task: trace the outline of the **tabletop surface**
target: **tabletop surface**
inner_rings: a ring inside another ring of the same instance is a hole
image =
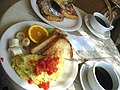
[[[90,38],[94,44],[95,50],[96,51],[85,51],[87,52],[82,51],[78,51],[77,53],[81,60],[87,59],[86,58],[90,60],[99,60],[103,59],[109,62],[115,69],[118,73],[120,76],[120,56],[118,51],[116,47],[111,38],[110,38],[106,40],[101,39],[93,35],[88,29],[85,24],[84,19],[85,15],[87,15],[84,11],[80,10],[79,9],[82,19],[82,24],[81,28],[77,31],[71,33],[71,34],[75,34],[80,33],[80,35]],[[2,37],[2,35],[5,31],[6,29],[12,25],[21,21],[41,21],[39,17],[35,14],[31,7],[30,2],[29,0],[20,0],[20,1],[11,6],[4,14],[2,18],[1,17],[0,26],[0,37]],[[75,90],[80,90],[81,85],[80,84],[76,84],[76,86],[74,82],[75,87],[80,86],[78,89],[76,88]],[[78,78],[77,76],[75,82],[79,83],[78,82]],[[71,89],[67,88],[69,89],[67,90],[73,90]],[[80,61],[80,62],[81,63],[83,61]]]

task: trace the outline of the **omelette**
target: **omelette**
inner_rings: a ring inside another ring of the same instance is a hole
[[[30,54],[26,55],[18,55],[14,57],[11,59],[12,63],[12,66],[15,70],[18,75],[23,79],[28,81],[28,79],[29,81],[31,77],[32,79],[34,84],[38,85],[42,83],[42,82],[53,81],[57,80],[62,74],[64,70],[64,59],[60,58],[59,61],[61,61],[57,64],[56,68],[57,66],[57,71],[54,73],[50,75],[48,75],[48,73],[43,71],[38,75],[36,75],[34,71],[35,71],[35,64],[31,64],[30,62],[31,60],[37,62],[39,60],[41,59],[39,58],[43,58],[43,57],[37,54]]]

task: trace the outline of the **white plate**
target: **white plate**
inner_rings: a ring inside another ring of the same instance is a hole
[[[39,88],[37,87],[39,86],[32,84],[33,85],[29,84],[28,83],[28,82],[24,80],[17,75],[15,71],[11,66],[11,63],[8,52],[7,53],[8,44],[8,40],[14,37],[17,32],[22,30],[34,24],[39,24],[45,27],[51,28],[49,27],[52,27],[44,23],[33,21],[23,21],[25,22],[20,22],[16,24],[15,24],[6,30],[6,31],[3,35],[1,39],[0,46],[0,51],[3,53],[0,53],[0,56],[4,58],[4,61],[2,62],[1,63],[5,71],[11,79],[15,82],[20,86],[25,89],[30,90],[44,90]],[[78,70],[78,63],[73,60],[69,61],[66,60],[65,63],[65,68],[63,74],[60,79],[56,80],[58,81],[51,82],[50,87],[50,89],[48,90],[62,90],[67,88],[72,84],[76,77]]]
[[[82,65],[80,69],[80,74],[79,72],[80,76],[80,82],[82,86],[83,90],[92,90],[90,86],[87,78],[89,77],[87,76],[88,74],[87,75],[89,68],[90,70],[90,66],[91,68],[95,62],[96,61],[88,61],[86,62]]]
[[[90,20],[91,14],[89,14],[85,16],[85,23],[88,28],[91,32],[92,33],[99,38],[104,39],[109,39],[110,37],[110,32],[107,32],[103,34],[99,33],[95,30],[93,29],[90,23]]]
[[[39,9],[38,5],[36,3],[37,0],[29,0],[31,1],[31,5],[36,14],[44,21],[49,24],[55,27],[61,29],[59,30],[68,31],[75,31],[79,29],[81,27],[82,23],[82,19],[80,13],[76,7],[74,7],[76,12],[78,16],[78,18],[76,19],[72,19],[64,18],[64,21],[61,22],[49,21],[42,16]]]

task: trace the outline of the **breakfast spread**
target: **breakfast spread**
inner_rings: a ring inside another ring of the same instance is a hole
[[[21,78],[28,81],[29,84],[34,84],[38,85],[39,88],[43,88],[44,90],[48,90],[50,87],[50,82],[58,80],[62,75],[64,71],[64,65],[65,61],[64,58],[68,58],[71,59],[73,55],[72,50],[71,44],[69,42],[66,38],[66,35],[65,35],[59,30],[55,28],[49,33],[46,28],[40,25],[32,25],[25,31],[20,31],[16,33],[15,38],[9,40],[9,43],[8,52],[10,55],[11,61],[11,65],[12,67]],[[38,34],[39,38],[44,38],[39,40],[33,36],[37,34]],[[35,34],[29,34],[34,27]],[[45,36],[47,32],[47,36],[44,37],[44,34]],[[27,52],[27,53],[25,52],[26,50]],[[36,40],[37,42],[34,41]],[[44,32],[46,33],[43,33]],[[33,38],[30,38],[31,37]]]
[[[55,21],[60,22],[64,20],[64,17],[71,19],[76,19],[78,17],[74,8],[71,2],[63,0],[37,0],[37,2],[36,2],[40,10],[40,12],[44,18],[45,18],[50,21]]]
[[[13,90],[20,90],[16,88],[17,86],[26,90],[59,90],[72,89],[70,90],[77,89],[82,89],[86,90],[93,89],[97,89],[101,88],[110,90],[112,89],[117,90],[119,85],[119,78],[115,78],[118,76],[114,71],[110,71],[113,69],[109,67],[105,64],[99,62],[103,59],[104,61],[104,55],[109,53],[100,54],[106,50],[112,54],[112,53],[109,49],[106,45],[106,41],[104,42],[97,40],[97,38],[91,38],[95,43],[95,52],[92,53],[95,54],[98,52],[98,59],[93,60],[87,61],[84,57],[89,56],[94,58],[95,56],[90,54],[88,49],[84,47],[85,53],[81,50],[73,51],[70,43],[71,39],[67,38],[66,32],[68,35],[81,36],[90,37],[91,33],[87,34],[86,29],[82,23],[82,19],[81,19],[79,10],[70,2],[74,0],[30,0],[31,8],[27,4],[27,0],[23,0],[26,4],[20,2],[20,7],[17,2],[17,4],[12,6],[20,8],[22,3],[22,5],[27,5],[27,7],[22,7],[22,11],[19,15],[23,17],[16,17],[13,19],[20,18],[20,21],[25,20],[37,20],[42,19],[45,23],[37,21],[25,21],[17,23],[6,30],[1,39],[1,49],[0,47],[1,53],[0,61],[5,71],[12,81],[13,80],[16,84],[15,89]],[[78,68],[79,64],[80,57],[75,54],[82,54],[84,61],[85,59],[84,63],[81,63],[80,68]],[[85,23],[90,30],[94,35],[90,26],[89,17],[85,18]],[[97,17],[94,18],[104,26],[107,27],[106,24]],[[31,9],[32,8],[35,13],[41,18],[36,18],[34,14]],[[80,30],[81,25],[83,25],[82,31],[71,32],[71,31]],[[77,46],[75,40],[73,44],[73,49],[75,48],[74,45]],[[100,53],[99,47],[104,47]],[[11,8],[9,12],[14,11],[14,8]],[[73,86],[77,81],[78,86]],[[97,36],[102,39],[101,36],[94,34]],[[111,35],[102,35],[106,37]],[[83,45],[77,45],[81,48]],[[116,61],[114,65],[118,68],[116,63]],[[113,59],[117,60],[118,56]],[[97,60],[99,64],[95,64]],[[110,64],[113,60],[109,60]],[[79,78],[75,78],[78,74]],[[10,21],[12,25],[12,20],[10,20]],[[82,44],[85,45],[84,41]],[[99,55],[101,59],[99,60]],[[9,13],[9,17],[11,13]],[[5,22],[3,25],[5,26]],[[63,32],[60,31],[63,30]],[[90,16],[92,15],[87,15]],[[2,27],[2,22],[1,25]],[[96,82],[97,79],[97,84]],[[7,23],[7,19],[6,20]]]

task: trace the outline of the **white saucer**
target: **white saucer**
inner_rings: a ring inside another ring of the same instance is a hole
[[[111,35],[110,32],[107,32],[103,34],[101,34],[92,28],[91,23],[90,25],[90,20],[89,20],[91,16],[91,14],[89,14],[85,16],[85,23],[89,30],[90,32],[91,30],[91,34],[92,33],[97,37],[103,39],[109,39]]]
[[[87,77],[88,77],[87,74],[89,69],[94,65],[95,61],[88,61],[86,62],[82,65],[80,69],[80,74],[79,72],[80,76],[80,80],[83,90],[92,90],[89,84]]]

